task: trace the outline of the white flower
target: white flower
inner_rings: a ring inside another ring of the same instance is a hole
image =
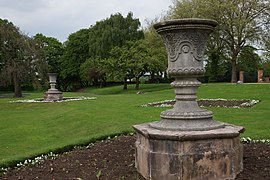
[[[94,97],[85,97],[81,96],[83,97],[67,97],[62,99],[64,100],[54,101],[50,101],[42,99],[28,99],[24,100],[8,101],[11,103],[39,103],[46,102],[44,103],[53,102],[67,102],[72,101],[87,100],[93,100],[98,98]]]
[[[241,137],[241,142],[248,143],[259,143],[270,144],[270,139],[260,139],[254,140],[249,137],[245,138],[244,136],[242,139]]]

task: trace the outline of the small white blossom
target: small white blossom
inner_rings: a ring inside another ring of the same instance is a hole
[[[253,106],[259,102],[261,101],[257,100],[245,100],[227,99],[219,98],[217,99],[200,99],[197,101],[210,101],[214,102],[217,101],[247,101],[245,102],[240,104],[239,106],[234,106],[230,108],[242,108],[249,107]],[[150,106],[157,107],[172,107],[175,101],[176,100],[163,100],[165,101],[155,102],[154,102],[146,104],[141,105],[141,107],[146,107]],[[223,106],[217,105],[216,107],[218,107],[229,108],[225,105]],[[207,107],[214,107],[216,106],[212,106],[211,104]],[[200,107],[206,107],[202,105],[201,105]]]
[[[64,100],[54,101],[50,101],[42,99],[28,99],[24,100],[8,101],[11,103],[41,103],[56,102],[67,102],[72,101],[87,100],[93,100],[98,98],[94,97],[86,97],[83,96],[79,97],[67,97],[62,99]]]
[[[245,138],[244,136],[242,139],[241,137],[241,142],[248,143],[259,143],[270,144],[270,139],[260,139],[254,140],[249,137]]]

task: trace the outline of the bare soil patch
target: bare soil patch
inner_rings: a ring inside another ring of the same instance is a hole
[[[11,169],[6,175],[0,176],[0,179],[7,180],[31,180],[29,179],[60,180],[64,179],[67,180],[93,180],[97,179],[106,180],[143,180],[144,178],[136,171],[134,159],[136,136],[124,135],[114,139],[97,142],[95,145],[88,148],[85,147],[67,152],[59,156],[55,159],[49,159],[39,165],[23,167],[19,169]],[[270,145],[259,143],[249,143],[244,145],[244,170],[238,175],[237,180],[252,180],[256,179],[261,180],[270,180]]]

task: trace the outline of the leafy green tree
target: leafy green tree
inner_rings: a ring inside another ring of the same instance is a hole
[[[130,74],[130,62],[131,56],[129,50],[130,47],[126,46],[119,47],[117,46],[115,47],[113,47],[110,53],[111,64],[111,68],[114,73],[114,76],[119,79],[122,79],[124,83],[123,89],[126,90],[127,90],[127,80],[128,78],[131,79]]]
[[[221,52],[220,54],[220,51],[216,49],[211,49],[213,50],[209,50],[207,54],[208,54],[208,58],[206,61],[206,68],[205,66],[206,71],[205,76],[206,76],[208,80],[206,81],[211,82],[216,82],[225,81],[229,80],[229,78],[227,79],[226,75],[228,71],[228,65],[226,57],[225,58]]]
[[[82,29],[78,31],[69,35],[68,39],[64,44],[64,50],[63,54],[60,58],[60,65],[61,69],[60,72],[60,76],[62,80],[60,83],[62,87],[62,89],[66,91],[69,90],[73,90],[77,88],[79,88],[83,86],[83,82],[80,77],[80,68],[81,64],[85,62],[90,56],[89,55],[89,45],[88,41],[89,37],[89,29]]]
[[[238,61],[237,59],[238,65],[239,70],[241,70],[245,72],[245,82],[257,82],[257,77],[256,77],[258,68],[261,68],[262,61],[259,55],[256,53],[257,49],[251,46],[245,46],[242,50],[238,57]]]
[[[34,39],[44,51],[45,55],[45,59],[48,64],[48,70],[49,72],[58,73],[60,72],[60,58],[63,54],[64,49],[63,45],[60,41],[53,37],[47,37],[42,34],[36,34],[34,37]]]
[[[248,72],[252,72],[256,71],[257,73],[258,68],[260,68],[262,62],[260,57],[256,52],[257,49],[251,46],[245,46],[242,50],[238,58],[238,63],[239,63],[238,67],[240,71],[241,70]]]
[[[120,47],[116,47],[111,50],[112,62],[113,66],[117,72],[119,76],[124,78],[124,88],[122,89],[127,89],[127,79],[130,78],[134,78],[135,80],[136,85],[136,89],[139,89],[139,83],[140,83],[139,79],[147,72],[149,68],[149,64],[151,63],[151,55],[149,52],[149,50],[143,40],[138,40],[136,41],[131,41],[127,42],[124,46]]]
[[[89,54],[90,58],[80,67],[83,69],[82,76],[86,80],[87,79],[93,82],[100,81],[101,86],[106,85],[106,81],[108,78],[113,79],[124,79],[125,85],[127,78],[123,78],[123,72],[121,72],[123,68],[121,63],[119,59],[113,64],[110,52],[113,48],[118,47],[122,47],[127,41],[131,41],[140,39],[144,38],[143,31],[139,29],[140,27],[140,23],[139,19],[133,18],[133,14],[130,12],[125,18],[119,13],[112,15],[108,18],[104,20],[98,22],[93,26],[89,27]],[[89,78],[90,74],[93,78]]]
[[[140,22],[139,19],[137,19],[133,18],[133,15],[130,11],[127,16],[128,17],[124,17],[119,13],[112,15],[108,18],[104,20],[98,22],[93,26],[89,29],[89,52],[91,57],[96,57],[107,58],[110,56],[110,52],[113,47],[118,46],[120,47],[124,45],[126,41],[131,41],[141,39],[145,36],[143,36],[143,31],[139,30],[140,26]]]
[[[68,90],[70,86],[71,87],[75,85],[81,87],[89,83],[92,84],[96,84],[96,81],[100,81],[101,87],[105,85],[108,78],[113,78],[112,74],[118,74],[111,71],[112,70],[110,62],[110,52],[113,47],[118,46],[120,47],[126,43],[124,42],[131,40],[135,40],[143,38],[143,31],[139,29],[140,27],[140,23],[138,19],[133,18],[133,14],[129,13],[127,17],[123,17],[120,13],[117,13],[104,20],[98,22],[94,25],[87,29],[83,29],[77,32],[70,35],[67,42],[65,42],[65,50],[63,55],[61,58],[61,76],[63,79],[64,89]],[[77,81],[80,84],[76,84]]]
[[[34,74],[33,67],[38,58],[35,52],[35,47],[32,39],[20,32],[19,28],[15,26],[9,21],[0,19],[0,56],[2,61],[1,64],[1,83],[5,85],[9,85],[9,84],[13,85],[14,89],[14,97],[22,97],[22,90],[21,88],[23,81],[31,81]]]
[[[35,84],[38,87],[43,88],[47,88],[48,84],[47,80],[48,78],[47,74],[48,72],[61,74],[60,73],[61,68],[60,65],[60,58],[63,54],[64,48],[62,43],[60,42],[55,38],[51,37],[47,37],[42,34],[37,34],[33,37],[36,43],[36,44],[42,53],[41,55],[44,59],[44,60],[40,62],[45,64],[38,66],[37,71],[36,69],[37,75],[37,80]],[[61,83],[61,79],[60,77],[60,81]]]
[[[264,71],[263,74],[264,72],[264,76],[269,77],[270,77],[270,61],[269,60],[267,61],[262,62],[262,66]]]
[[[82,63],[80,67],[80,71],[81,79],[85,82],[87,82],[87,85],[92,85],[97,86],[99,83],[100,87],[102,87],[106,86],[107,78],[112,72],[111,70],[112,70],[110,65],[109,63],[110,59],[103,59],[96,57],[98,58],[91,58],[87,59],[84,63]]]
[[[131,58],[129,59],[130,63],[131,74],[133,78],[134,76],[136,86],[135,87],[137,91],[139,88],[140,81],[139,80],[148,70],[151,57],[151,56],[147,48],[143,42],[143,40],[137,40],[139,41],[131,42],[132,44],[129,50],[129,53]]]
[[[175,5],[171,10],[171,16],[175,18],[192,17],[207,18],[216,20],[219,24],[219,27],[217,29],[219,35],[217,38],[221,39],[225,46],[227,53],[226,55],[229,56],[231,65],[231,82],[237,82],[237,60],[240,53],[244,47],[250,44],[258,42],[262,40],[262,36],[266,31],[269,26],[269,22],[270,16],[269,17],[270,8],[269,1],[261,0],[230,0],[226,1],[222,0],[183,0],[181,1],[175,1]],[[215,38],[214,41],[220,41]]]
[[[150,57],[147,62],[148,67],[147,69],[149,73],[150,71],[151,78],[154,82],[156,74],[157,75],[161,77],[162,77],[162,75],[167,73],[166,72],[167,64],[167,55],[165,46],[163,41],[160,35],[158,35],[156,31],[153,27],[153,25],[156,21],[156,20],[153,21],[148,23],[148,28],[144,30],[144,33],[145,37],[143,41],[144,45],[147,49],[147,51]],[[165,79],[166,78],[168,77],[165,75]]]

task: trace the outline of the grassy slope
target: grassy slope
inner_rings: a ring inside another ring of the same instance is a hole
[[[67,148],[72,145],[79,144],[83,144],[109,135],[132,131],[132,125],[152,121],[159,120],[159,113],[167,108],[140,107],[141,104],[168,99],[173,99],[174,95],[173,91],[168,84],[161,84],[157,85],[147,85],[142,87],[141,91],[148,92],[144,94],[136,94],[136,90],[127,91],[123,94],[120,86],[101,89],[89,89],[84,93],[65,93],[64,96],[89,96],[92,94],[107,94],[98,96],[96,100],[79,101],[59,103],[9,103],[10,98],[0,98],[0,166],[6,166],[23,159],[59,149]],[[248,109],[240,109],[210,108],[214,111],[216,120],[224,121],[230,123],[245,126],[248,130],[242,135],[251,137],[255,139],[262,138],[266,138],[270,139],[270,84],[247,85],[219,84],[209,84],[200,86],[198,94],[199,98],[217,98],[240,99],[258,99],[263,101],[256,106]],[[42,97],[43,93],[32,93],[24,99]],[[156,90],[164,89],[160,91]]]

